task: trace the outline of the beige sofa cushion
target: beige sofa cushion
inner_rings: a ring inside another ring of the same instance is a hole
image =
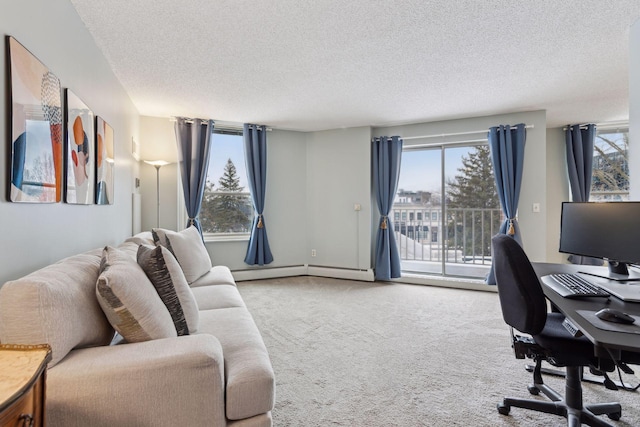
[[[179,264],[169,250],[162,246],[152,247],[145,245],[140,245],[137,254],[137,262],[141,266],[156,289],[161,299],[170,313],[179,336],[193,333],[197,330],[199,320],[198,305]]]
[[[124,242],[126,243],[131,242],[135,243],[139,245],[141,244],[150,245],[154,245],[153,237],[151,231],[144,231],[126,239]]]
[[[214,285],[228,285],[237,286],[230,270],[227,266],[213,266],[209,271],[195,281],[189,284],[192,288],[199,287]]]
[[[95,292],[99,303],[113,327],[129,342],[138,342],[177,336],[176,330],[169,312],[158,295],[153,285],[137,262],[127,253],[118,249],[106,246],[103,252],[100,275],[97,281]]]
[[[239,307],[245,307],[245,303],[242,299],[237,287],[232,285],[219,285],[215,286],[201,286],[191,288],[200,310],[206,310],[222,308]]]
[[[275,381],[274,374],[265,345],[252,317],[246,308],[241,307],[200,311],[200,327],[198,333],[209,333],[218,338],[223,350],[225,365],[226,391],[226,417],[231,420],[239,420],[268,412],[273,409],[275,401]]]
[[[191,226],[184,230],[179,232],[164,229],[154,228],[152,232],[156,245],[164,246],[169,249],[178,261],[183,271],[188,283],[192,283],[205,274],[212,268],[211,260],[202,240],[201,235],[195,227]]]
[[[113,337],[114,331],[99,306],[95,296],[95,285],[98,277],[101,257],[99,250],[70,257],[36,271],[19,279],[5,283],[0,290],[0,342],[18,344],[49,344],[52,349],[52,358],[48,368],[53,367],[74,348],[107,345]]]

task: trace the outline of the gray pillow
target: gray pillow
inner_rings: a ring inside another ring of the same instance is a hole
[[[107,318],[116,331],[128,342],[138,342],[178,336],[171,316],[159,296],[155,288],[135,259],[125,252],[108,246],[103,251],[100,275],[97,280],[96,291],[97,299]]]
[[[205,274],[212,268],[211,260],[199,232],[194,226],[191,226],[180,232],[156,228],[152,230],[154,241],[157,245],[163,246],[170,250],[177,260],[189,284],[192,283]]]
[[[142,245],[138,248],[137,257],[138,262],[156,289],[159,295],[172,317],[178,335],[186,335],[197,331],[199,320],[199,315],[197,303],[180,266],[169,250],[161,246],[153,247]]]

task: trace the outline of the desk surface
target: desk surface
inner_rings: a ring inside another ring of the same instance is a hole
[[[608,299],[600,298],[564,298],[541,282],[545,295],[565,316],[571,320],[596,347],[603,347],[613,350],[625,350],[635,352],[640,352],[640,335],[599,329],[576,312],[580,310],[597,311],[606,307],[614,308],[633,315],[640,316],[640,303],[626,302],[612,296]],[[601,267],[565,264],[533,263],[534,269],[539,277],[554,273],[574,273],[581,271],[597,273],[607,271],[607,267]]]

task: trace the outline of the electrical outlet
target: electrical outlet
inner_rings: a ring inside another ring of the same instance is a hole
[[[312,257],[316,257],[316,250],[314,249],[311,250],[311,255]]]
[[[535,213],[539,213],[540,211],[540,203],[533,203],[532,207],[532,211]]]

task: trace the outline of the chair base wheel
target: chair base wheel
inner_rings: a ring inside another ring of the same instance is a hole
[[[497,407],[498,412],[503,415],[508,415],[510,411],[510,405],[498,404]]]
[[[614,421],[619,421],[621,417],[621,412],[615,412],[607,414],[608,418],[609,418]]]
[[[528,390],[530,394],[534,395],[538,395],[540,393],[540,389],[534,385],[530,385],[529,387],[528,385]]]

